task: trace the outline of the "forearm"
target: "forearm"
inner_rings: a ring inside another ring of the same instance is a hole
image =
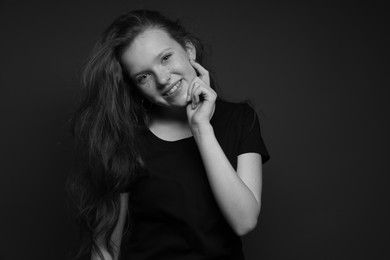
[[[101,247],[98,248],[100,249],[102,256],[103,254],[103,258],[101,258],[97,252],[92,252],[91,255],[91,260],[116,260],[118,259],[117,254],[113,258],[105,248]]]
[[[117,260],[120,252],[119,251],[121,241],[121,235],[114,231],[113,235],[112,236],[112,240],[111,244],[113,248],[113,255],[110,254],[105,243],[103,234],[96,239],[96,243],[101,255],[96,251],[98,250],[92,250],[91,255],[91,260]]]
[[[100,251],[103,256],[103,258],[94,250],[92,250],[91,255],[91,260],[115,260],[119,259],[122,236],[127,215],[127,209],[129,194],[127,193],[122,193],[120,196],[120,208],[119,217],[111,237],[111,244],[113,251],[113,255],[110,254],[107,248],[104,235],[103,233],[98,236],[95,241]]]
[[[260,210],[260,201],[257,201],[253,193],[245,183],[241,179],[227,158],[224,152],[215,137],[212,125],[208,125],[192,129],[194,137],[200,152],[212,191],[217,202],[221,210],[228,222],[238,235],[243,235],[255,227]]]

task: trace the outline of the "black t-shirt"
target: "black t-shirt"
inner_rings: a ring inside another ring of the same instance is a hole
[[[141,147],[141,154],[146,166],[146,170],[138,181],[129,187],[129,203],[130,225],[128,234],[122,243],[122,259],[137,260],[151,259],[168,260],[232,259],[237,260],[244,259],[240,237],[236,235],[224,218],[213,196],[197,146],[193,137],[186,138],[175,141],[166,141],[157,137],[150,130],[146,129],[140,135]],[[217,100],[214,114],[211,120],[215,135],[231,164],[236,170],[237,164],[237,156],[244,153],[253,152],[261,154],[263,163],[270,158],[261,136],[259,122],[255,111],[245,103],[233,103]]]

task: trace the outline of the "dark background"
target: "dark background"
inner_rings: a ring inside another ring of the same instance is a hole
[[[385,19],[388,14],[384,6],[373,4],[308,3],[291,1],[233,1],[229,2],[213,1],[16,1],[0,1],[1,170],[0,194],[0,259],[66,259],[70,249],[77,245],[77,231],[67,209],[64,185],[71,163],[72,154],[67,122],[78,101],[80,70],[92,46],[102,31],[116,16],[130,9],[143,8],[157,9],[174,18],[181,18],[186,27],[199,35],[210,48],[209,65],[216,75],[223,97],[232,100],[251,99],[260,117],[263,136],[271,154],[271,159],[264,167],[263,207],[257,229],[243,238],[247,260],[308,259],[390,259],[389,244],[389,149],[389,83],[388,30]]]

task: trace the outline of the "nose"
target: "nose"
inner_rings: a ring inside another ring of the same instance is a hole
[[[162,87],[168,84],[169,84],[171,76],[170,71],[164,68],[159,69],[161,70],[156,71],[156,80],[159,86],[163,86]]]

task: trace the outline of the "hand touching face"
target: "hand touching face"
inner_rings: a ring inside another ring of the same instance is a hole
[[[213,114],[215,107],[215,103],[217,96],[216,92],[210,87],[210,81],[209,72],[205,68],[195,61],[196,60],[191,59],[190,61],[192,65],[197,72],[199,76],[195,77],[190,84],[187,95],[187,101],[189,102],[187,106],[187,115],[190,127],[198,127],[202,125],[209,124],[211,118]]]

